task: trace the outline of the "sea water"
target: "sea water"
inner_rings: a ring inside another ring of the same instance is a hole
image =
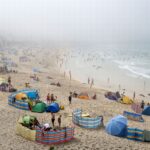
[[[93,79],[94,79],[94,85],[102,88],[109,89],[119,90],[119,88],[126,89],[130,90],[132,92],[137,90],[140,91],[145,92],[143,91],[149,92],[150,88],[149,84],[150,82],[150,52],[149,48],[141,49],[135,48],[119,48],[106,47],[102,48],[88,48],[84,49],[80,48],[74,48],[70,49],[67,53],[63,55],[63,70],[68,71],[70,70],[74,79],[80,80],[83,83],[87,83],[88,78]]]

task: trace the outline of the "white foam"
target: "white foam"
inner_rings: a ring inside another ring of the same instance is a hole
[[[127,65],[123,65],[125,66],[119,66],[120,69],[125,69],[136,75],[141,76],[148,79],[150,78],[150,75],[146,74],[147,70],[142,68],[139,68]]]

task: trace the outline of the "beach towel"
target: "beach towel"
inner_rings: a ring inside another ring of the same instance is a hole
[[[144,130],[144,141],[146,142],[150,142],[150,131],[146,130]]]

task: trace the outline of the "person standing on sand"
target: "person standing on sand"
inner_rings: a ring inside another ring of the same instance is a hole
[[[54,102],[55,98],[54,100],[54,94],[51,94],[51,99],[50,97],[51,102]]]
[[[88,84],[90,84],[90,78],[88,78]]]
[[[52,116],[51,121],[54,129],[55,125],[55,116],[52,112]]]
[[[136,94],[134,90],[133,96],[133,100],[135,100]]]
[[[59,129],[60,127],[61,129],[61,116],[62,118],[61,114],[58,118]]]
[[[48,92],[47,96],[46,101],[47,99],[47,104],[50,104],[50,100],[51,100],[50,98],[50,94]]]
[[[71,69],[69,72],[70,81],[72,76],[71,73]]]
[[[8,80],[9,86],[11,83],[11,75],[10,77],[9,75]]]
[[[70,94],[68,98],[69,102],[70,105],[72,101],[72,93],[70,91]]]
[[[141,103],[141,108],[144,109],[145,104],[143,99]]]
[[[90,88],[92,88],[92,87],[94,84],[94,79],[92,77]]]

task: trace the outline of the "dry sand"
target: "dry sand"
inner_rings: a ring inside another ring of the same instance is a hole
[[[40,82],[33,82],[30,78],[31,73],[29,71],[31,68],[31,65],[25,65],[30,68],[23,71],[27,73],[10,74],[12,78],[13,85],[18,89],[24,88],[24,82],[30,82],[31,86],[36,89],[40,89],[41,100],[45,101],[47,93],[53,93],[58,96],[58,101],[60,104],[65,106],[65,110],[59,112],[57,115],[62,114],[62,125],[73,125],[71,116],[70,118],[69,116],[75,108],[81,108],[86,112],[93,116],[100,115],[104,115],[104,124],[106,125],[109,119],[118,114],[122,114],[124,110],[132,111],[130,105],[125,105],[115,102],[107,100],[104,96],[105,90],[99,89],[91,89],[85,84],[72,80],[70,83],[69,79],[63,77],[60,73],[56,71],[57,70],[52,68],[46,73],[39,73],[37,74],[40,79]],[[27,140],[15,134],[15,128],[16,122],[20,115],[27,114],[31,114],[36,116],[40,121],[49,122],[50,124],[51,119],[51,115],[48,113],[34,113],[17,109],[8,105],[8,98],[7,98],[10,93],[4,93],[0,92],[0,150],[48,150],[50,146],[43,145],[33,142]],[[103,128],[95,130],[91,130],[82,128],[75,125],[75,139],[65,144],[55,145],[55,149],[66,150],[146,150],[150,149],[150,145],[148,143],[131,141],[121,138],[112,136],[107,134]],[[82,92],[87,91],[91,97],[96,92],[98,97],[97,100],[85,100],[73,99],[72,104],[69,106],[67,97],[70,91]],[[129,126],[134,127],[138,127],[142,129],[150,129],[150,117],[145,117],[144,115],[145,122],[141,123],[133,121],[129,121]],[[62,87],[55,86],[49,84],[52,82],[57,82],[59,81],[62,85]],[[6,77],[7,79],[8,75],[1,75],[1,77]],[[48,79],[47,76],[54,78],[52,79]]]

